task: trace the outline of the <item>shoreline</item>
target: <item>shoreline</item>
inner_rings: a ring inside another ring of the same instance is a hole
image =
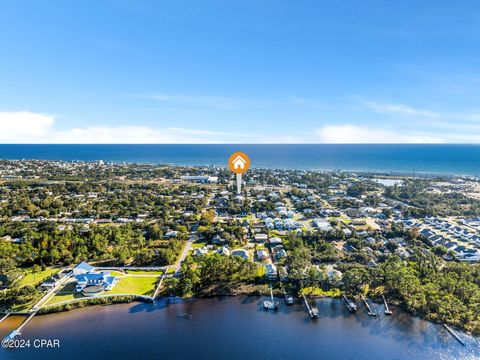
[[[419,171],[405,170],[371,169],[353,169],[331,168],[321,168],[317,167],[307,168],[276,167],[258,166],[252,166],[251,169],[263,171],[267,170],[278,171],[307,172],[334,173],[355,174],[353,175],[396,177],[423,178],[437,178],[435,177],[452,178],[458,177],[465,178],[479,178],[480,174],[472,174],[452,172]],[[70,160],[54,159],[18,158],[0,159],[0,161],[7,161],[22,162],[27,161],[75,163],[80,163],[93,164],[101,161],[118,165],[125,164],[143,166],[163,166],[174,167],[199,168],[210,167],[214,168],[227,169],[226,165],[222,163],[216,164],[212,163],[208,164],[192,164],[177,162],[155,162],[157,163],[122,160],[107,160],[103,159],[91,160]]]
[[[96,306],[105,306],[135,303],[153,304],[156,302],[166,302],[166,305],[172,305],[177,303],[207,299],[220,299],[226,297],[237,297],[241,296],[258,298],[270,295],[266,293],[238,292],[240,293],[214,293],[202,296],[178,297],[161,297],[152,301],[148,301],[143,297],[137,295],[119,296],[114,296],[102,298],[95,298],[80,300],[73,302],[50,306],[39,310],[36,316],[43,316],[85,308],[93,308]],[[395,307],[412,317],[417,318],[432,324],[441,325],[445,325],[445,323],[435,321],[423,317],[418,314],[413,313],[404,308],[398,303],[391,303],[390,305]],[[480,339],[480,334],[476,334],[456,325],[447,324],[467,335]],[[331,296],[311,295],[305,295],[310,299],[341,299],[341,296],[335,297]],[[380,302],[373,298],[368,298],[377,305],[382,302]],[[274,294],[274,298],[281,298],[283,295]],[[176,299],[170,303],[171,298]]]

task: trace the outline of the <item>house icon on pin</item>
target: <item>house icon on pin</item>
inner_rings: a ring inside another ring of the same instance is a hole
[[[238,155],[232,162],[234,169],[238,169],[241,170],[245,169],[246,161],[242,156]]]

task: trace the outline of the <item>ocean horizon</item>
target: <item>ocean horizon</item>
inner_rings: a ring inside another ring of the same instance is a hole
[[[243,151],[249,155],[253,168],[287,169],[294,170],[313,170],[392,173],[457,175],[480,176],[480,146],[471,144],[304,144],[0,144],[0,160],[49,160],[72,161],[100,161],[120,163],[168,164],[172,165],[201,166],[207,165],[225,166],[229,155],[236,151]]]

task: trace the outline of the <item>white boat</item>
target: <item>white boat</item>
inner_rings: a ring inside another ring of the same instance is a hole
[[[272,288],[270,288],[271,292],[271,295],[270,300],[265,300],[263,303],[265,309],[268,310],[272,310],[277,311],[279,307],[279,303],[276,301],[274,301]]]
[[[292,296],[288,295],[285,295],[285,301],[287,305],[292,305],[294,304],[294,300]]]
[[[278,310],[279,306],[278,302],[273,302],[269,300],[265,300],[263,303],[266,310]]]
[[[14,339],[19,335],[20,335],[20,332],[17,330],[15,330],[13,331],[2,340],[5,342],[7,342]]]

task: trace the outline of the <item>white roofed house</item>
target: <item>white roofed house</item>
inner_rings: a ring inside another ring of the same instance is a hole
[[[231,256],[238,256],[246,260],[250,259],[249,258],[249,252],[247,250],[243,249],[236,249],[231,251]]]
[[[261,261],[267,260],[269,256],[269,253],[265,250],[261,249],[263,250],[257,250],[256,253],[257,258]]]
[[[266,265],[265,266],[265,277],[269,280],[277,280],[278,276],[277,269],[275,265],[273,264],[268,264]]]
[[[208,254],[208,249],[204,248],[197,248],[193,250],[193,255],[196,256],[202,256]]]
[[[271,237],[269,240],[270,245],[273,246],[283,244],[283,240],[281,238],[277,237]]]
[[[230,248],[229,250],[228,246],[225,245],[216,252],[221,255],[229,256],[231,253]]]
[[[96,268],[92,266],[85,262],[81,262],[73,268],[72,273],[73,276],[84,274],[91,272]]]
[[[267,234],[259,233],[261,234],[255,234],[254,239],[257,242],[264,242],[268,240],[268,238]]]
[[[320,218],[316,218],[312,220],[312,223],[314,227],[318,228],[318,230],[326,232],[333,230],[333,229],[328,220]]]

